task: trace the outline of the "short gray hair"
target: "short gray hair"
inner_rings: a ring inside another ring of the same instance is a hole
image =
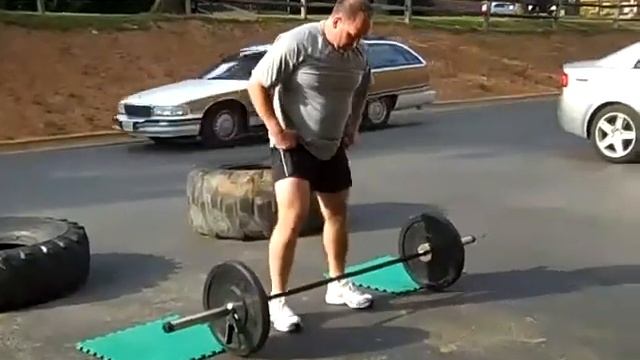
[[[340,14],[350,19],[352,19],[356,17],[358,13],[363,13],[366,17],[370,18],[373,16],[374,10],[371,4],[370,0],[337,0],[333,8],[332,15]]]

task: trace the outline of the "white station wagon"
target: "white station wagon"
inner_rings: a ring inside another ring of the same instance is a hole
[[[128,96],[120,101],[114,119],[114,128],[120,129],[133,136],[149,138],[159,143],[167,139],[189,137],[198,138],[206,147],[219,147],[227,145],[248,134],[265,131],[264,125],[253,108],[246,88],[252,70],[268,49],[268,44],[242,48],[239,52],[227,57],[197,77],[153,88]],[[420,107],[435,101],[436,91],[431,87],[426,60],[405,44],[384,38],[366,38],[365,43],[374,78],[362,123],[364,129],[379,128],[387,125],[392,111]]]

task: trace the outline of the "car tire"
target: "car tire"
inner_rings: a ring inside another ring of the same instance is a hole
[[[246,126],[246,120],[241,105],[232,103],[220,103],[212,106],[206,111],[202,120],[200,132],[201,141],[206,148],[213,148],[224,147],[233,144],[238,137],[245,132]]]
[[[613,163],[623,163],[636,162],[640,157],[640,116],[637,112],[625,105],[617,104],[604,107],[596,115],[591,125],[590,134],[591,142],[598,154],[607,161]],[[607,135],[608,128],[612,128],[616,135]],[[612,143],[609,142],[610,136],[615,136]],[[629,134],[629,138],[624,138],[625,134]],[[621,119],[619,123],[615,123],[617,119]]]
[[[362,129],[367,130],[378,129],[386,127],[389,121],[393,104],[392,99],[389,97],[370,98],[367,102],[362,123]]]
[[[0,290],[0,311],[11,311],[44,303],[70,294],[86,283],[90,269],[90,247],[88,237],[83,226],[67,220],[44,217],[0,217]]]
[[[270,166],[257,163],[242,164],[223,166],[216,169],[209,169],[197,168],[190,171],[188,175],[186,188],[187,192],[188,214],[189,223],[195,232],[205,236],[220,239],[234,239],[244,241],[248,241],[268,239],[277,220],[277,208],[275,198],[272,175]],[[312,193],[308,216],[300,232],[301,237],[321,233],[324,222],[316,196]]]

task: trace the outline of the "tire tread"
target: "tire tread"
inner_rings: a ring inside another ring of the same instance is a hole
[[[10,291],[0,291],[0,311],[10,311],[47,302],[65,296],[82,286],[87,280],[90,268],[90,247],[88,237],[83,227],[74,222],[47,217],[42,220],[66,223],[67,229],[63,234],[37,243],[17,248],[0,251],[0,271],[0,289],[6,289]]]

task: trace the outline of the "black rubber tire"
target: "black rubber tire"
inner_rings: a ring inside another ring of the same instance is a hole
[[[390,97],[381,97],[368,100],[366,106],[363,116],[360,129],[363,130],[368,130],[381,129],[387,127],[389,122],[391,113],[393,108],[393,99]],[[379,102],[381,106],[383,106],[384,115],[380,121],[374,122],[370,119],[368,109],[370,102]]]
[[[0,217],[0,311],[11,311],[40,304],[69,295],[86,283],[90,270],[90,247],[88,237],[83,226],[71,221],[46,217]]]
[[[188,216],[191,227],[199,234],[220,239],[233,239],[247,241],[269,239],[277,219],[277,210],[270,165],[256,163],[224,166],[215,169],[194,169],[189,172],[186,186],[188,206]],[[310,209],[305,223],[300,231],[300,236],[305,236],[320,233],[324,223],[319,204],[314,194],[311,194]]]
[[[246,119],[241,105],[229,102],[212,105],[205,113],[201,123],[200,136],[202,144],[208,148],[219,148],[233,145],[239,137],[246,133],[247,128]],[[234,121],[234,128],[229,138],[223,138],[219,137],[214,130],[214,123],[220,114],[226,114],[232,117]]]
[[[634,163],[640,161],[640,115],[633,109],[621,104],[616,104],[607,106],[598,111],[591,124],[590,131],[590,138],[592,146],[600,157],[608,162],[620,164],[625,163]],[[617,158],[608,156],[604,153],[601,150],[598,146],[596,140],[596,131],[598,123],[607,115],[614,112],[622,113],[629,117],[635,128],[636,136],[634,147],[626,155]]]

